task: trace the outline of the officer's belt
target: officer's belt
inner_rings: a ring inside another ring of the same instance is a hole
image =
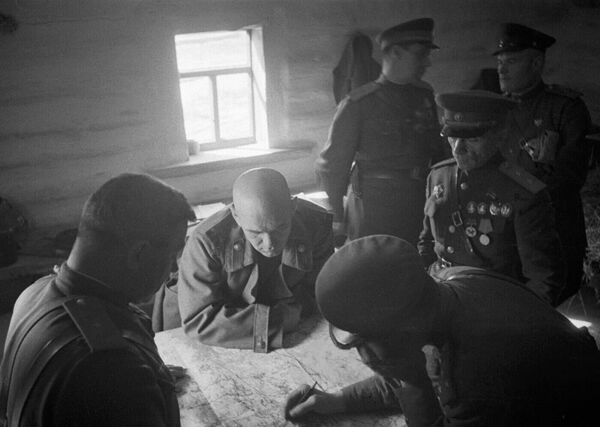
[[[360,170],[359,175],[361,179],[375,179],[398,180],[403,180],[411,177],[412,169],[404,169],[400,171],[366,171]]]

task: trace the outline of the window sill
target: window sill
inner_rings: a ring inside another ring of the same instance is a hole
[[[312,153],[313,144],[295,148],[266,149],[255,145],[250,145],[242,147],[203,151],[196,155],[190,155],[188,161],[148,171],[152,175],[162,179],[179,177],[221,170],[225,168],[231,168],[247,166],[250,167],[255,167],[259,164],[270,163],[307,157]]]

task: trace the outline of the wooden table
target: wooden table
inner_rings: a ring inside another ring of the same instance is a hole
[[[304,383],[312,385],[316,381],[328,392],[372,375],[371,371],[363,364],[355,350],[338,350],[330,340],[326,322],[316,317],[303,322],[299,331],[289,336],[287,348],[275,350],[267,354],[254,353],[250,350],[227,349],[203,345],[186,337],[181,328],[157,333],[155,340],[165,363],[187,367],[188,378],[182,382],[183,390],[178,396],[183,427],[214,426],[228,426],[252,427],[294,425],[283,418],[283,406],[287,395],[298,386]],[[406,427],[402,414],[382,414],[311,416],[297,424],[319,426],[385,426]]]

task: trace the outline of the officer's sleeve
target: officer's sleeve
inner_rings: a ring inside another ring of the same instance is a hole
[[[316,161],[316,173],[321,187],[327,193],[334,212],[334,221],[341,222],[344,216],[343,199],[348,187],[350,170],[360,139],[360,123],[359,104],[346,97],[339,105],[330,128],[328,139],[322,151]]]
[[[201,233],[194,233],[187,241],[180,261],[178,287],[178,298],[183,327],[187,335],[206,344],[225,347],[249,349],[253,348],[254,321],[256,304],[243,304],[231,296],[227,280],[227,274],[223,269],[223,264],[210,240]],[[288,312],[292,310],[299,316],[299,308],[282,302],[273,310],[269,320],[269,336],[273,345],[282,340],[275,339],[282,334],[284,323],[290,316]]]
[[[37,425],[54,425],[64,427],[84,426],[89,427],[156,427],[179,426],[179,412],[173,384],[157,377],[152,368],[131,351],[124,349],[94,352],[70,365],[69,371],[63,376],[55,376],[56,381],[40,381],[42,385],[48,384],[46,398],[50,404],[41,415],[44,421]],[[56,364],[50,364],[45,370],[56,371],[62,368]],[[64,365],[64,359],[59,355],[53,360]],[[48,417],[53,421],[48,423]]]
[[[515,221],[515,231],[519,254],[522,266],[522,272],[527,280],[526,285],[535,292],[543,299],[553,305],[557,302],[562,289],[565,283],[565,269],[561,246],[555,225],[554,211],[547,190],[541,190],[524,203],[522,207],[516,212]]]
[[[559,132],[562,145],[558,151],[553,172],[548,179],[548,186],[551,193],[557,192],[560,194],[566,191],[579,191],[585,182],[587,176],[588,164],[590,156],[590,147],[585,138],[590,128],[590,114],[585,104],[579,97],[565,104],[560,114]]]
[[[431,230],[432,225],[428,213],[428,204],[431,203],[430,199],[431,177],[431,173],[430,173],[427,180],[426,193],[426,203],[424,209],[423,227],[418,239],[417,248],[423,262],[425,268],[426,268],[438,259],[434,249],[435,240]]]
[[[414,366],[410,375],[405,379],[386,377],[375,375],[364,380],[345,387],[341,390],[345,406],[349,412],[366,412],[387,409],[398,409],[402,410],[407,420],[407,424],[412,427],[427,426],[433,426],[441,418],[442,412],[430,380],[427,376],[424,366]]]

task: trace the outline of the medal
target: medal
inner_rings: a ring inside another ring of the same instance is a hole
[[[490,244],[490,237],[485,234],[481,234],[479,238],[479,242],[484,246],[486,246]]]
[[[472,226],[469,226],[465,228],[465,232],[467,236],[471,238],[475,236],[477,233],[476,228]]]
[[[486,203],[484,202],[482,202],[477,205],[477,211],[479,215],[485,215],[487,212],[488,207]]]
[[[467,190],[468,188],[468,184],[467,182],[463,182],[460,184],[460,188],[463,190]]]
[[[501,206],[500,212],[503,217],[509,217],[511,214],[513,209],[511,204],[507,203]]]
[[[495,202],[491,202],[489,208],[490,213],[491,215],[496,216],[499,214],[500,214],[501,209],[500,205]]]
[[[473,201],[469,201],[466,206],[466,209],[469,214],[474,214],[476,211],[477,207],[475,202]]]

